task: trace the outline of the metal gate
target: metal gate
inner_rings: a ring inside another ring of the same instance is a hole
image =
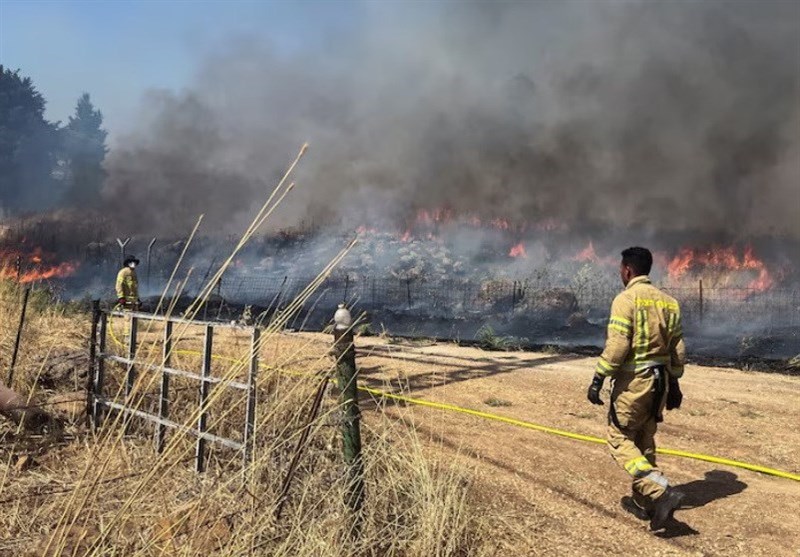
[[[211,442],[241,452],[243,469],[252,461],[256,404],[256,382],[259,365],[258,356],[260,333],[258,328],[219,323],[196,321],[137,312],[103,311],[95,301],[93,312],[90,351],[90,371],[87,389],[87,415],[95,428],[102,424],[105,410],[112,409],[126,414],[128,424],[133,416],[155,424],[155,447],[160,454],[164,449],[167,429],[178,430],[196,437],[195,456],[195,469],[203,473],[206,465],[207,443]],[[247,393],[243,442],[212,434],[207,429],[209,390],[214,383]],[[250,350],[246,383],[211,376],[214,340],[214,331],[218,328],[233,328],[250,332]],[[174,340],[173,331],[176,324],[204,327],[203,350],[197,354],[202,357],[200,373],[171,367]],[[196,427],[189,427],[170,419],[170,377],[182,377],[196,381],[199,386]],[[137,360],[139,328],[142,321],[163,322],[163,352],[160,365]],[[138,374],[142,369],[158,373],[160,382],[157,415],[134,407],[134,388]],[[113,400],[104,395],[104,388],[107,361],[125,365],[125,396],[123,400]],[[126,356],[113,355],[107,351],[110,317],[121,317],[128,321],[128,332],[125,347]]]

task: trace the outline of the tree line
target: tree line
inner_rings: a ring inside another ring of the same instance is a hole
[[[103,116],[93,105],[88,93],[82,94],[77,101],[75,111],[66,124],[47,121],[44,116],[46,100],[35,87],[31,79],[0,65],[0,211],[6,214],[41,211],[58,207],[95,207],[99,205],[101,192],[106,175],[103,164],[108,149],[106,145],[107,132],[102,128]]]

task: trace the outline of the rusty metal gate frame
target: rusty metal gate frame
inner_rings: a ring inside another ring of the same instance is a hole
[[[212,442],[242,452],[242,466],[245,471],[252,460],[253,451],[256,402],[256,382],[259,365],[258,354],[260,331],[257,327],[250,327],[214,322],[196,321],[139,312],[101,310],[98,302],[93,305],[90,350],[90,379],[87,383],[87,415],[92,425],[97,428],[102,424],[104,409],[112,409],[156,424],[155,437],[155,447],[158,454],[163,453],[166,429],[178,429],[197,437],[195,452],[195,470],[204,473],[206,464],[206,442]],[[251,331],[251,348],[247,382],[229,381],[211,376],[211,368],[214,328],[238,329]],[[207,401],[211,384],[218,384],[247,393],[246,413],[242,443],[207,432]],[[170,367],[173,339],[173,327],[175,323],[205,327],[201,374]],[[171,375],[192,379],[199,382],[198,418],[196,428],[188,427],[169,419],[169,385]],[[137,368],[144,368],[161,373],[158,415],[128,406],[136,377]],[[136,360],[138,328],[140,321],[164,322],[163,353],[161,365],[149,364]],[[125,382],[125,399],[123,403],[103,397],[106,361],[119,363],[127,367]],[[129,332],[127,346],[127,357],[117,356],[106,352],[109,317],[121,317],[129,320]]]

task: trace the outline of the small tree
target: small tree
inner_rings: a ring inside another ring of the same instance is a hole
[[[100,193],[107,174],[102,165],[107,151],[106,142],[107,132],[102,127],[103,117],[101,112],[95,109],[87,92],[78,99],[74,116],[69,117],[69,122],[64,131],[64,149],[65,176],[67,187],[64,201],[68,205],[85,207],[97,206],[100,200]]]
[[[0,64],[0,205],[4,210],[17,211],[34,210],[53,205],[55,197],[55,182],[53,175],[59,138],[58,124],[49,123],[44,117],[45,99],[35,88],[30,78],[20,76],[19,70],[11,71]]]

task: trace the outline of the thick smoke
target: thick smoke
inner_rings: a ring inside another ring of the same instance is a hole
[[[800,3],[779,1],[455,3],[436,8],[419,4],[369,7],[362,25],[343,36],[331,36],[302,52],[278,53],[264,40],[235,40],[203,62],[190,88],[179,93],[155,92],[146,95],[140,126],[118,140],[108,162],[107,198],[129,232],[162,234],[186,231],[202,211],[214,230],[234,231],[254,211],[304,140],[312,147],[297,177],[299,186],[273,226],[340,220],[353,227],[378,219],[401,219],[413,209],[445,206],[459,212],[529,221],[554,218],[579,231],[634,227],[652,232],[683,230],[718,240],[742,240],[765,234],[800,238],[800,80]]]

